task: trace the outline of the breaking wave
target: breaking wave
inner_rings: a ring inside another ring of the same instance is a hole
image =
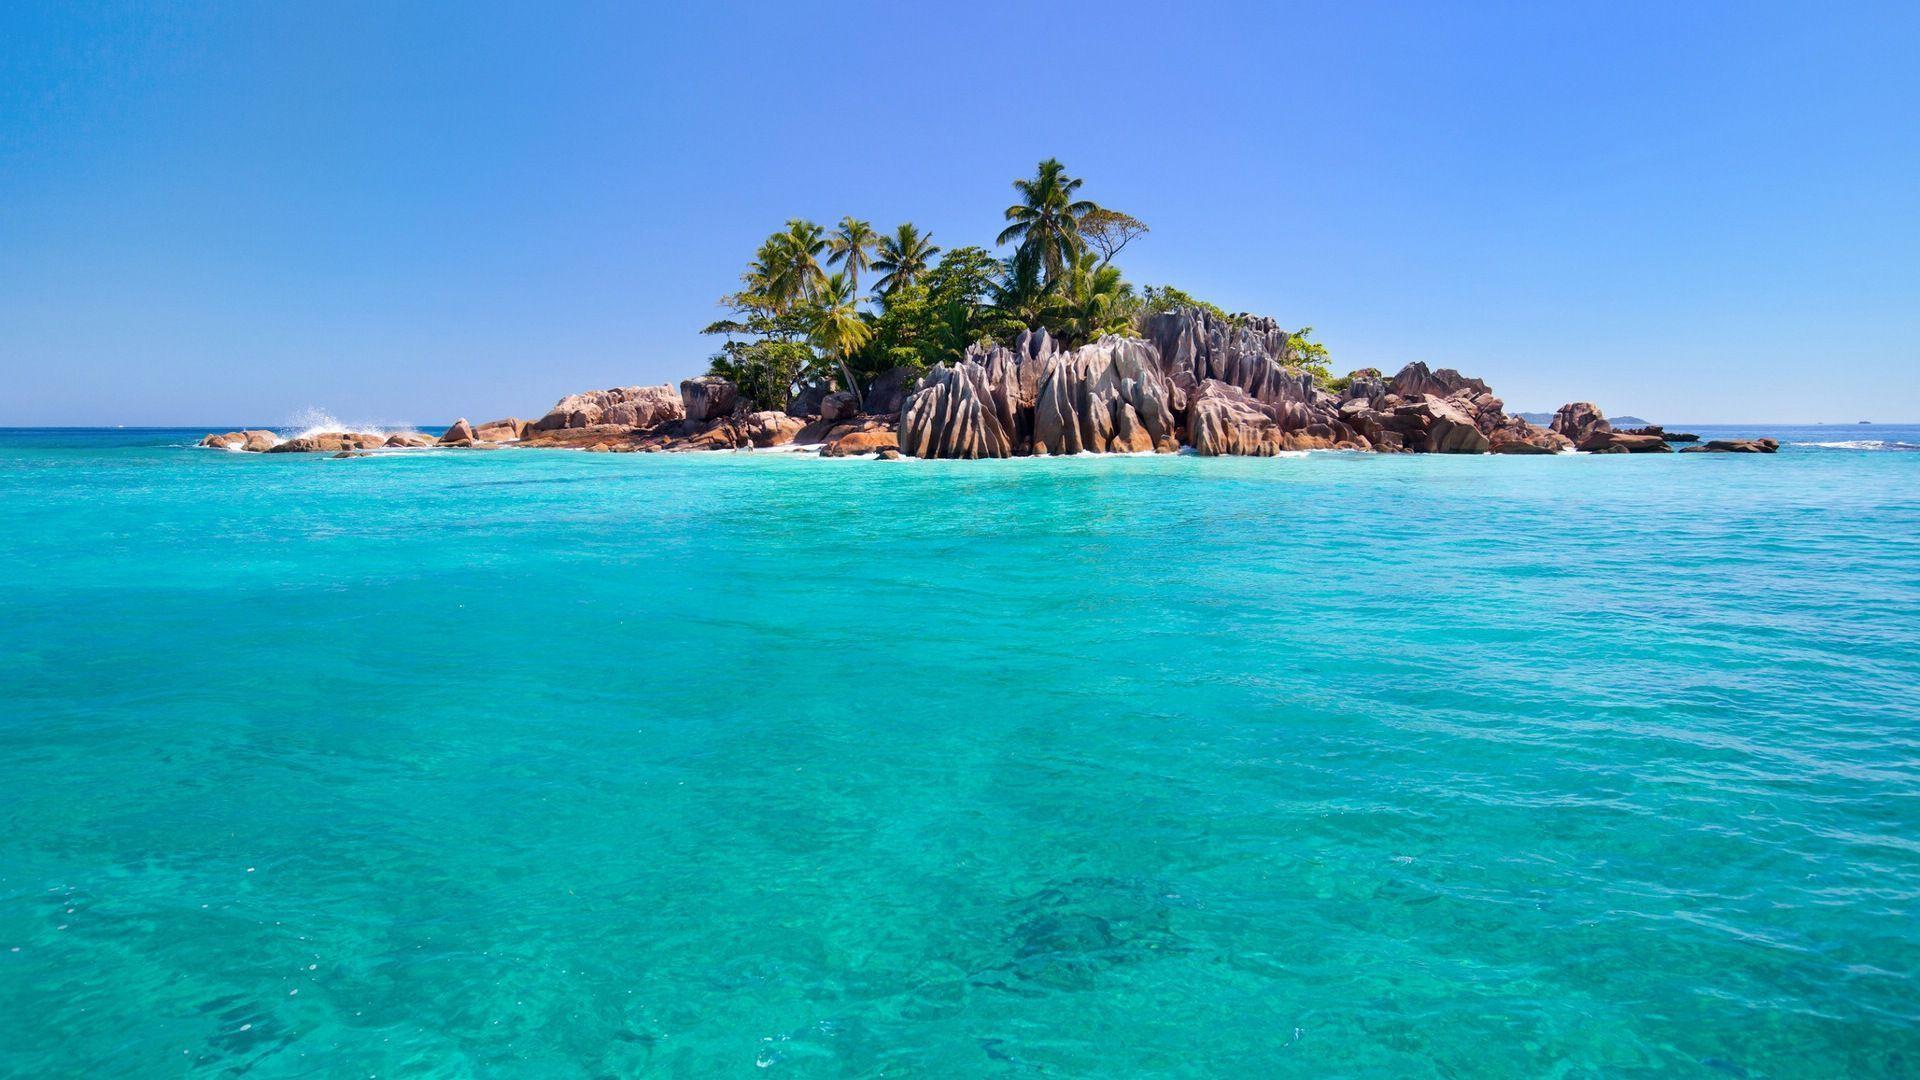
[[[1799,442],[1792,445],[1848,450],[1879,451],[1920,451],[1920,444],[1896,440],[1868,439],[1866,440],[1848,440]]]
[[[364,423],[345,423],[324,409],[317,407],[308,407],[297,414],[286,424],[279,429],[283,440],[335,433],[360,433],[384,435],[417,433],[415,428],[410,425],[399,425]]]

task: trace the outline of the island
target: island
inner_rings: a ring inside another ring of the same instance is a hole
[[[885,235],[850,215],[831,231],[800,218],[765,239],[723,305],[730,313],[703,330],[724,340],[704,373],[673,385],[615,387],[565,396],[537,420],[456,421],[437,437],[414,432],[321,431],[290,438],[259,430],[208,434],[200,445],[244,452],[361,454],[420,449],[559,448],[608,453],[812,448],[822,455],[963,459],[1186,451],[1205,456],[1264,456],[1309,451],[1470,454],[1663,453],[1696,437],[1643,424],[1617,427],[1591,402],[1568,402],[1544,425],[1510,413],[1485,381],[1415,360],[1390,376],[1371,366],[1334,377],[1327,346],[1268,317],[1229,313],[1172,286],[1134,286],[1123,275],[1116,257],[1150,231],[1144,221],[1086,200],[1059,160],[1048,159],[1019,181],[995,243],[1013,247],[1004,259],[972,245],[945,252],[910,222]],[[1778,443],[1756,438],[1686,446],[1696,452],[1773,453]]]

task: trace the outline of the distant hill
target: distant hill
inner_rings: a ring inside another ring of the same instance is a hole
[[[1650,425],[1650,421],[1632,415],[1608,416],[1611,424],[1616,428],[1627,427],[1642,427]],[[1521,412],[1512,414],[1531,423],[1544,426],[1550,424],[1554,416],[1552,412]]]

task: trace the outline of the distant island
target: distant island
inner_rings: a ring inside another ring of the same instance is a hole
[[[1647,427],[1656,426],[1651,421],[1629,414],[1627,415],[1618,415],[1608,418],[1615,427]],[[1555,414],[1547,412],[1523,412],[1511,414],[1519,418],[1535,424],[1544,425],[1550,424]]]
[[[620,387],[566,396],[537,420],[456,421],[442,434],[321,431],[286,440],[268,431],[210,433],[201,445],[244,451],[355,454],[399,449],[541,447],[624,452],[810,447],[827,456],[958,458],[1191,451],[1203,455],[1262,456],[1312,450],[1472,454],[1657,453],[1696,439],[1627,417],[1610,422],[1592,402],[1571,402],[1552,414],[1509,414],[1485,381],[1413,361],[1390,376],[1370,366],[1334,376],[1327,346],[1270,318],[1226,312],[1173,286],[1136,286],[1126,281],[1115,258],[1150,231],[1143,221],[1080,197],[1083,183],[1052,158],[1020,181],[995,243],[1013,247],[1003,260],[973,245],[944,251],[910,222],[882,236],[868,222],[847,216],[832,231],[798,218],[763,241],[723,305],[730,314],[702,331],[722,339],[704,374],[669,385]],[[1689,449],[1771,454],[1778,444],[1764,440],[1719,440]]]

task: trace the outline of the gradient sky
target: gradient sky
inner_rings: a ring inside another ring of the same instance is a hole
[[[1058,155],[1097,201],[1141,216],[1154,230],[1120,259],[1132,281],[1175,284],[1227,307],[1314,326],[1340,369],[1421,360],[1485,377],[1516,411],[1581,399],[1666,422],[1920,421],[1920,5],[1898,4],[1165,5],[1161,4],[603,5],[341,3],[119,6],[18,1],[0,6],[0,424],[284,424],[315,407],[352,422],[537,416],[565,392],[698,374],[714,344],[698,335],[761,237],[791,216],[917,222],[945,246],[992,242],[1013,178]]]

